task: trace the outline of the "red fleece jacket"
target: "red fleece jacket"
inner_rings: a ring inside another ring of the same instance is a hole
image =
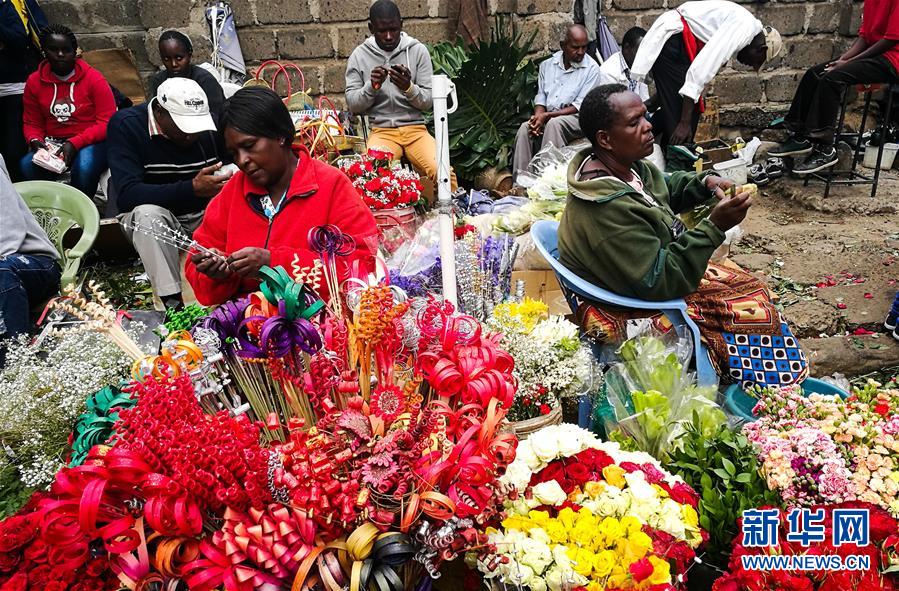
[[[271,267],[280,266],[291,272],[295,254],[301,266],[311,266],[319,256],[308,248],[307,236],[311,228],[326,224],[333,224],[354,238],[357,249],[347,257],[338,260],[338,272],[341,281],[346,278],[353,263],[358,261],[367,272],[374,272],[374,251],[377,247],[377,229],[374,217],[346,176],[336,168],[314,159],[303,147],[298,153],[299,163],[290,185],[285,203],[273,219],[267,246],[265,240],[270,227],[268,219],[250,205],[250,195],[266,195],[268,191],[256,185],[240,170],[208,204],[202,223],[192,236],[200,245],[231,253],[245,247],[267,248],[271,253]],[[205,305],[216,305],[258,289],[258,280],[241,280],[237,275],[220,282],[200,273],[188,257],[185,268],[185,274],[199,302]]]
[[[79,150],[86,146],[105,141],[108,121],[117,110],[110,86],[102,74],[80,59],[76,59],[74,76],[63,82],[53,74],[47,61],[43,61],[36,72],[32,73],[27,80],[24,92],[23,131],[27,143],[36,138],[43,141],[45,137],[63,138],[69,141]]]

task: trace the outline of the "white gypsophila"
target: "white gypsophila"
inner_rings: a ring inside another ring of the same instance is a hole
[[[115,344],[100,333],[68,331],[48,338],[38,347],[28,344],[27,337],[21,337],[9,347],[5,367],[0,374],[0,438],[10,462],[17,467],[22,482],[29,487],[44,487],[50,483],[63,463],[68,437],[75,420],[85,409],[87,396],[106,386],[117,385],[128,376],[131,360]]]

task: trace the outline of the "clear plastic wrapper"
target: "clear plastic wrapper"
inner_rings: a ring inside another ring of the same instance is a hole
[[[665,459],[689,423],[696,425],[702,432],[711,434],[728,419],[717,403],[717,386],[697,386],[695,374],[687,369],[693,352],[692,339],[688,336],[679,336],[673,332],[661,335],[645,331],[637,336],[629,339],[618,349],[618,360],[608,370],[604,384],[604,396],[599,401],[595,414],[602,422],[607,433],[617,430],[635,441],[638,448],[661,460]]]

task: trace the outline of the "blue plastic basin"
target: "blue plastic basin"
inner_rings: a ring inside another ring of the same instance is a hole
[[[748,395],[739,385],[733,384],[725,392],[725,406],[730,413],[748,422],[753,422],[759,418],[752,413],[758,399]],[[825,395],[838,395],[844,398],[848,397],[848,393],[832,384],[813,378],[808,378],[800,384],[805,395],[813,393]]]

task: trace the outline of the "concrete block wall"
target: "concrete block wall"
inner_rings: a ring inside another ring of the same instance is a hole
[[[757,74],[734,62],[725,67],[709,90],[720,97],[722,126],[755,128],[768,122],[773,114],[785,111],[799,77],[808,67],[834,58],[851,43],[860,23],[862,0],[773,0],[768,2],[737,0],[767,25],[775,26],[785,36],[784,54]],[[367,36],[366,22],[369,0],[231,0],[244,55],[251,67],[271,58],[293,61],[302,68],[313,94],[325,93],[337,103],[343,103],[345,61],[351,50]],[[160,66],[155,42],[164,28],[177,28],[190,33],[195,45],[195,62],[208,58],[210,48],[204,14],[205,2],[198,0],[39,0],[50,20],[71,26],[85,49],[125,46],[131,49],[145,78]],[[487,0],[492,23],[501,18],[529,35],[536,31],[535,52],[543,56],[555,50],[559,34],[570,21],[571,0]],[[455,23],[454,2],[447,0],[397,0],[405,20],[405,31],[427,43],[454,38]],[[603,0],[603,11],[615,36],[620,39],[628,28],[638,25],[648,29],[658,15],[685,0]]]

